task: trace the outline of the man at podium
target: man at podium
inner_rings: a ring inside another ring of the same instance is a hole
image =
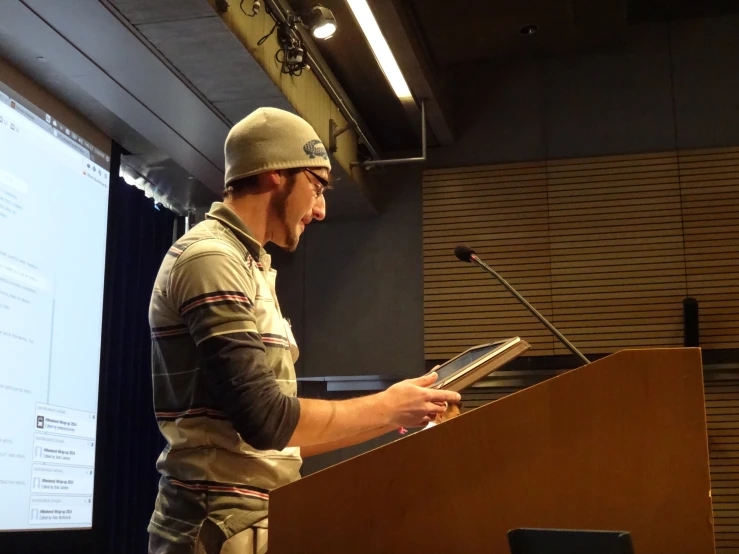
[[[398,427],[423,426],[444,410],[444,402],[459,402],[459,393],[428,388],[436,378],[432,375],[402,382],[377,395],[337,402],[297,398],[294,364],[299,352],[288,322],[283,318],[275,292],[276,273],[263,247],[268,241],[293,252],[307,224],[327,217],[324,193],[329,187],[330,162],[323,144],[309,124],[291,113],[267,108],[257,110],[233,127],[225,142],[225,186],[223,202],[215,202],[204,220],[173,244],[162,263],[151,298],[150,311],[154,405],[158,425],[168,443],[156,464],[161,476],[156,506],[148,528],[151,554],[243,552],[266,549],[267,509],[270,491],[299,479],[302,457],[362,442]]]

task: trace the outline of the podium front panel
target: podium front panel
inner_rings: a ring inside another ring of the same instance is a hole
[[[351,553],[466,552],[508,553],[506,531],[515,528],[556,528],[630,531],[637,554],[708,554],[714,552],[707,437],[700,349],[626,350],[511,395],[428,430],[419,432],[273,491],[270,498],[270,554],[305,552],[327,554]]]

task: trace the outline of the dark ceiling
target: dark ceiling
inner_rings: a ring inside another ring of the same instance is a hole
[[[692,0],[629,0],[629,23],[651,23],[674,21],[707,17],[714,17],[739,13],[739,2],[735,0],[704,0],[700,1]]]
[[[530,54],[546,54],[592,46],[608,40],[626,23],[626,0],[519,0],[513,3],[502,0],[459,0],[452,5],[447,0],[403,0],[410,4],[420,23],[424,40],[428,43],[439,66],[445,68],[458,63],[488,60],[501,57],[512,57]],[[536,33],[529,35],[520,34],[521,27],[535,24],[538,28]]]
[[[428,54],[434,79],[443,87],[453,92],[452,75],[459,79],[461,66],[465,68],[464,75],[476,64],[496,59],[554,55],[582,51],[606,45],[615,40],[630,25],[721,15],[739,12],[739,0],[556,0],[456,0],[367,0],[379,21],[382,15],[377,12],[390,1],[402,18],[403,30],[418,49]],[[333,11],[338,23],[338,31],[330,40],[317,42],[320,51],[363,117],[380,146],[387,151],[417,149],[420,143],[415,121],[409,118],[388,84],[349,9],[345,0],[321,0],[322,4]],[[291,5],[297,10],[314,4],[316,0],[291,0]],[[537,32],[529,35],[521,34],[521,28],[528,25],[537,25]],[[436,145],[432,130],[428,145]],[[382,30],[387,36],[398,29]]]
[[[503,0],[458,0],[452,4],[447,0],[393,0],[398,4],[404,5],[420,25],[419,40],[423,40],[430,48],[439,66],[443,68],[459,63],[533,54],[550,55],[571,51],[578,51],[608,43],[627,25],[725,15],[739,12],[739,0],[522,0],[514,2]],[[521,28],[534,24],[539,28],[534,35],[521,34]]]

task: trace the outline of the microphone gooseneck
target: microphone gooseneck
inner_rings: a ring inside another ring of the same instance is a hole
[[[476,255],[473,249],[465,245],[458,245],[454,250],[455,256],[460,260],[468,263],[475,262],[482,268],[493,276],[510,292],[543,324],[574,354],[587,365],[591,362],[573,345],[547,320],[539,312],[494,270],[490,267]]]

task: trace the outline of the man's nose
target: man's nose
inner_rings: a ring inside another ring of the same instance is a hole
[[[325,219],[326,215],[326,203],[325,196],[320,195],[314,204],[312,214],[313,218],[319,221]]]

